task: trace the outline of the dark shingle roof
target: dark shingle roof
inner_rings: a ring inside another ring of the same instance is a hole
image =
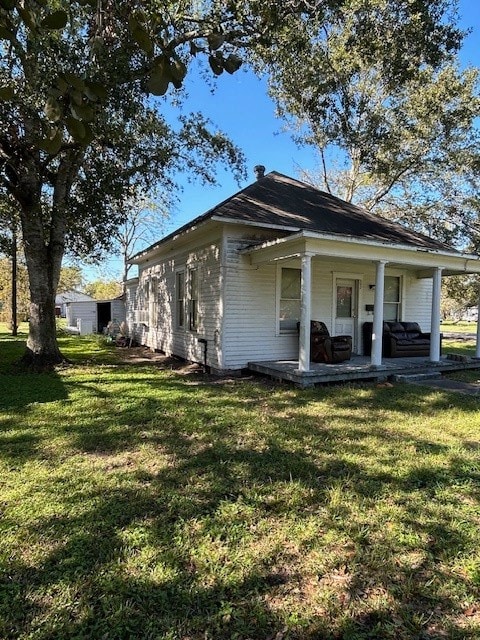
[[[397,223],[392,222],[302,182],[276,172],[271,172],[240,191],[145,250],[138,253],[132,260],[167,242],[167,241],[212,218],[222,219],[261,226],[272,226],[282,228],[290,232],[298,232],[304,230],[317,233],[356,238],[366,241],[381,242],[399,245],[408,245],[420,248],[458,253],[455,249],[441,242],[410,230]]]
[[[284,226],[293,229],[343,236],[354,237],[361,239],[422,247],[427,249],[455,251],[452,247],[421,234],[411,231],[403,226],[366,211],[357,206],[335,197],[312,186],[276,172],[271,172],[209,211],[207,215],[264,225]]]

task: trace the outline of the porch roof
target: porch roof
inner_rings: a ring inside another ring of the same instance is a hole
[[[480,256],[473,254],[465,254],[449,248],[429,248],[403,243],[393,244],[392,242],[346,236],[302,230],[298,233],[253,245],[244,249],[242,253],[250,256],[252,264],[258,264],[296,258],[306,253],[319,258],[342,258],[353,261],[368,262],[383,260],[391,266],[397,266],[415,270],[418,277],[431,277],[433,268],[442,267],[444,276],[465,273],[480,273]]]

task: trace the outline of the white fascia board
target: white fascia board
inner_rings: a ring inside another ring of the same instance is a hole
[[[411,246],[407,245],[363,239],[347,236],[340,238],[336,235],[330,234],[323,234],[307,231],[302,231],[296,234],[270,241],[242,250],[243,253],[251,256],[252,262],[257,263],[282,259],[293,254],[291,246],[303,241],[302,249],[296,248],[297,255],[300,250],[310,252],[314,255],[318,255],[367,260],[385,259],[389,262],[398,262],[415,266],[441,266],[452,269],[456,272],[469,272],[480,273],[480,256]],[[323,244],[321,249],[312,242],[321,240]],[[373,256],[372,249],[377,250]]]
[[[248,247],[239,251],[242,254],[248,255],[249,254],[254,254],[260,252],[266,252],[264,251],[273,247],[278,247],[287,243],[292,244],[297,241],[305,238],[304,232],[299,232],[292,235],[272,240],[268,240],[256,245]]]

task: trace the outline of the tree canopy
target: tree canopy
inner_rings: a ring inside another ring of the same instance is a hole
[[[322,34],[331,23],[348,24],[348,45],[354,48],[351,65],[376,59],[391,89],[412,78],[419,67],[430,64],[433,68],[460,45],[461,35],[450,17],[447,0],[419,0],[413,3],[396,0],[373,0],[367,4],[352,0],[279,0],[267,3],[256,0],[161,1],[157,0],[0,0],[0,193],[13,199],[20,219],[30,286],[30,326],[26,359],[40,365],[61,361],[55,336],[54,299],[64,253],[91,254],[109,246],[113,230],[123,221],[122,200],[135,189],[148,193],[159,184],[165,189],[173,188],[178,170],[191,171],[207,182],[214,180],[217,161],[225,162],[242,176],[241,152],[221,133],[213,129],[201,113],[179,115],[177,123],[167,122],[161,111],[165,101],[181,90],[188,69],[197,59],[213,77],[236,72],[245,58],[257,69],[275,70],[277,64],[302,64],[320,47]],[[384,13],[396,26],[392,33],[395,46],[383,34]]]
[[[108,300],[120,296],[122,293],[122,285],[120,282],[113,280],[95,280],[85,284],[84,292],[98,300]]]
[[[312,49],[307,52],[288,52],[272,70],[269,88],[279,110],[300,143],[314,146],[318,150],[320,165],[318,173],[307,178],[339,196],[394,218],[410,227],[451,243],[476,246],[478,242],[478,200],[471,194],[478,194],[479,138],[476,119],[480,113],[479,72],[475,69],[460,70],[456,58],[456,45],[442,55],[426,56],[421,65],[417,63],[417,43],[399,35],[398,15],[394,3],[375,3],[377,22],[370,25],[373,36],[380,31],[393,61],[404,58],[406,74],[399,83],[397,69],[384,64],[381,57],[361,55],[365,45],[356,38],[358,15],[348,17],[332,12],[330,21],[324,24]],[[456,2],[437,3],[437,11],[451,16],[450,23],[454,24]]]
[[[63,266],[60,273],[59,282],[57,288],[57,292],[62,293],[74,290],[82,290],[84,282],[82,270],[79,266]]]
[[[113,254],[121,257],[122,271],[122,282],[125,283],[128,278],[132,265],[127,261],[135,252],[156,241],[165,230],[170,211],[173,204],[171,194],[165,191],[157,194],[157,198],[153,200],[140,193],[134,193],[122,203],[124,214],[124,220],[115,230],[113,234]]]

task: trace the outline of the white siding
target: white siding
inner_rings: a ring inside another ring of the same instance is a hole
[[[406,321],[418,322],[423,332],[431,332],[431,313],[433,280],[430,278],[424,278],[420,279],[406,276],[406,285],[405,302],[403,310],[402,319]]]
[[[296,335],[276,335],[276,264],[270,264],[251,266],[249,258],[239,253],[240,250],[261,239],[278,238],[278,233],[268,231],[260,235],[247,234],[239,227],[237,230],[229,230],[229,235],[225,237],[224,296],[224,322],[222,339],[224,352],[224,369],[244,369],[251,360],[288,359],[298,356],[298,339]]]
[[[97,320],[97,312],[96,303],[95,299],[90,301],[80,301],[67,303],[66,313],[67,325],[75,328],[79,319],[83,321],[92,322],[93,331],[96,332]]]
[[[217,370],[232,370],[245,368],[249,361],[288,359],[298,359],[298,336],[296,332],[281,334],[278,329],[277,282],[279,270],[276,264],[251,265],[250,258],[239,252],[253,243],[279,237],[278,231],[227,225],[222,237],[220,230],[215,238],[208,238],[200,232],[191,234],[196,240],[180,247],[173,245],[161,249],[165,255],[139,266],[139,280],[127,286],[127,318],[130,334],[140,343],[170,355],[175,355],[194,362],[203,362],[204,347],[198,339],[207,339],[207,364]],[[374,297],[375,269],[374,261],[366,262],[314,257],[312,261],[312,319],[324,321],[330,331],[334,335],[334,285],[336,277],[357,279],[360,284],[358,295],[358,353],[362,352],[362,324],[373,319],[372,313],[366,310],[366,305],[373,305]],[[387,267],[386,275],[402,276],[402,295],[401,314],[403,320],[418,321],[424,331],[430,330],[431,279],[417,279],[412,272]],[[199,286],[197,331],[188,328],[188,313],[184,328],[177,327],[175,290],[176,274],[180,269],[187,274],[190,268],[198,269]],[[282,266],[300,268],[299,258],[281,262]]]
[[[244,243],[240,240],[230,239],[228,255],[229,259],[226,282],[226,303],[224,336],[226,368],[244,368],[249,361],[281,359],[298,359],[298,336],[296,332],[282,334],[278,331],[277,316],[277,266],[273,264],[251,267],[247,258],[238,254],[238,249]],[[333,300],[332,287],[333,277],[332,270],[345,271],[349,267],[344,263],[332,264],[313,260],[312,265],[312,319],[322,320],[332,330]],[[282,263],[282,266],[300,268],[299,260]]]
[[[221,368],[221,343],[220,339],[222,315],[220,287],[221,275],[221,237],[216,237],[198,247],[191,245],[150,263],[139,267],[139,281],[137,287],[132,286],[128,296],[128,326],[136,341],[153,349],[161,351],[168,355],[175,355],[190,361],[204,363],[204,346],[198,339],[207,339],[207,364],[216,369]],[[177,271],[182,270],[188,275],[190,269],[196,269],[198,274],[198,321],[196,330],[189,330],[187,313],[184,327],[177,327],[176,308],[175,283]],[[155,301],[151,300],[152,290],[149,285],[152,280],[155,284],[153,293],[156,297]]]

